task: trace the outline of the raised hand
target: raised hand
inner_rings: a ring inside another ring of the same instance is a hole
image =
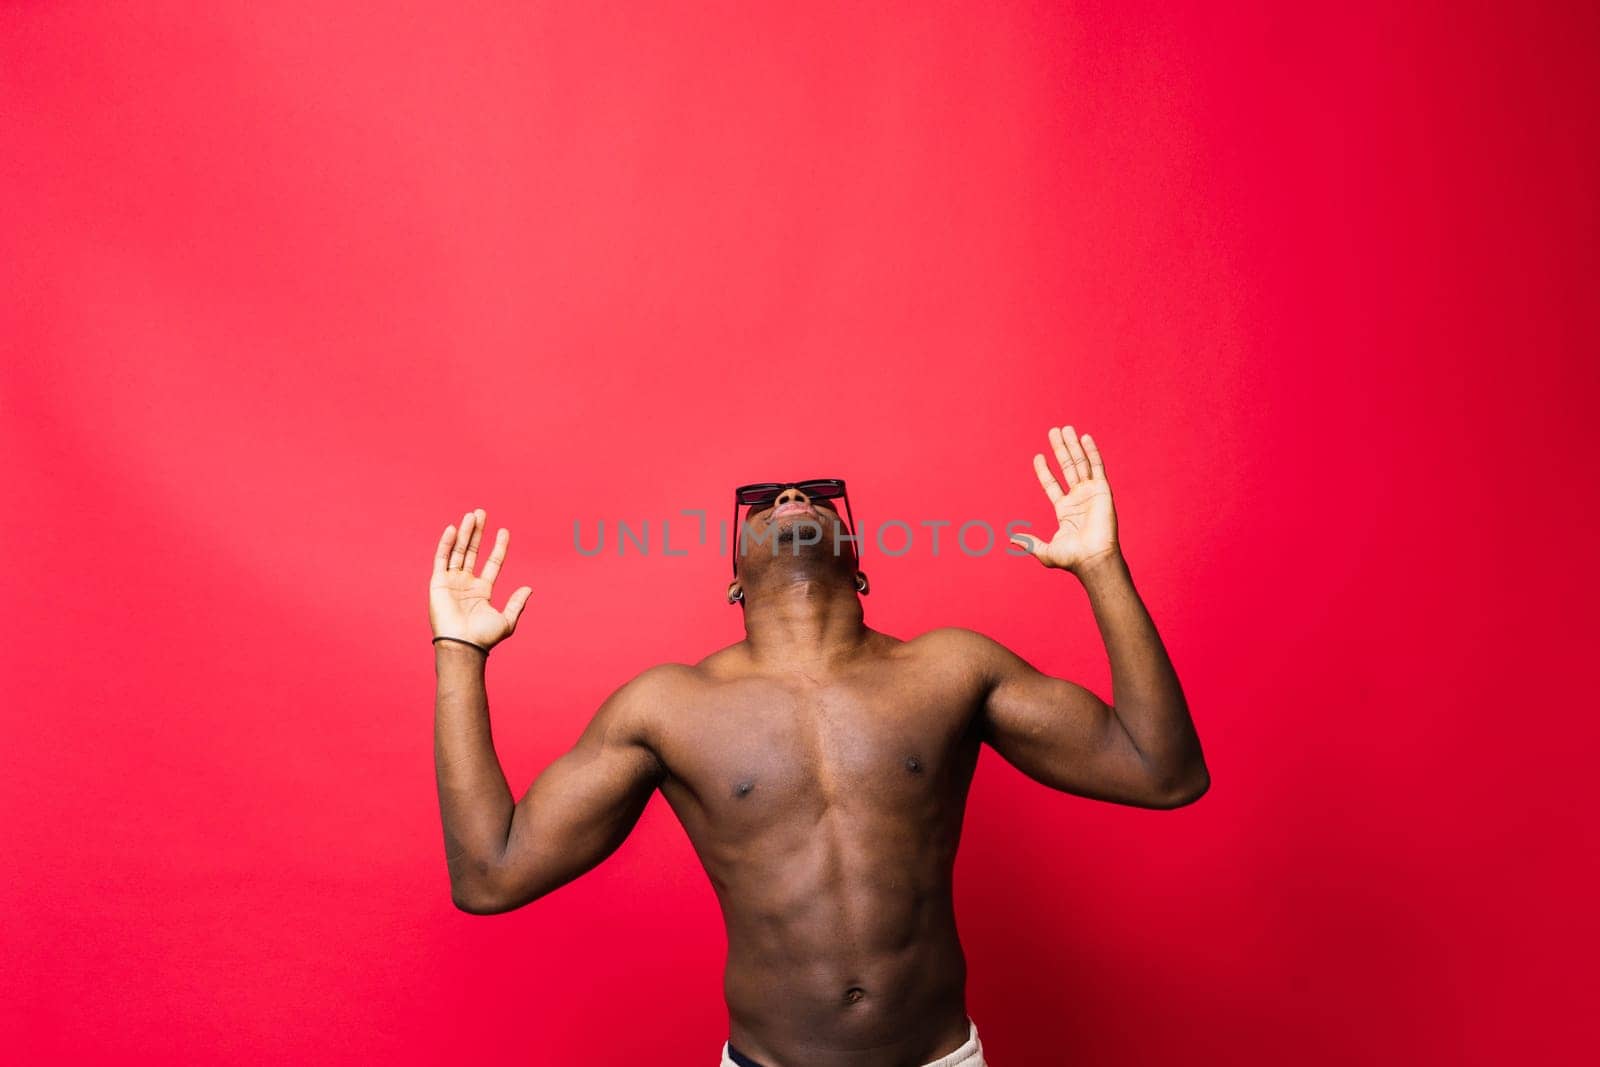
[[[1078,572],[1084,567],[1119,553],[1112,496],[1097,446],[1089,434],[1083,434],[1081,443],[1072,426],[1049,429],[1048,437],[1069,489],[1062,491],[1043,454],[1034,455],[1034,470],[1052,505],[1059,527],[1049,542],[1024,534],[1014,534],[1010,541],[1029,552],[1045,566]]]
[[[462,639],[489,648],[511,634],[532,591],[530,587],[521,587],[511,594],[503,612],[492,607],[489,601],[494,581],[505,558],[509,539],[509,530],[500,528],[491,552],[479,577],[473,574],[486,516],[483,508],[466,513],[459,530],[454,525],[446,526],[437,547],[429,590],[429,614],[434,636]]]

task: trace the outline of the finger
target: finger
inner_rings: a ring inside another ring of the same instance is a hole
[[[486,517],[484,509],[480,508],[475,510],[476,520],[470,541],[466,552],[464,565],[469,574],[476,570],[476,559],[480,544]]]
[[[1091,434],[1085,433],[1082,437],[1082,443],[1090,464],[1091,476],[1096,479],[1105,479],[1105,471],[1101,456],[1097,446]]]
[[[1036,454],[1034,458],[1034,468],[1040,483],[1053,506],[1062,500],[1065,495],[1051,472],[1043,454]]]
[[[1043,559],[1041,553],[1045,543],[1031,536],[1017,534],[1010,538],[1011,543],[1043,563]]]
[[[462,524],[458,528],[448,566],[452,571],[461,569],[465,555],[470,539],[472,528],[476,520],[476,513],[470,511],[464,515]]]
[[[509,540],[509,531],[505,528],[500,528],[492,550],[483,568],[482,578],[491,584],[495,581],[505,557]]]
[[[531,587],[524,586],[515,591],[508,600],[504,613],[508,623],[513,630],[532,592]]]
[[[437,546],[434,560],[433,575],[436,579],[443,574],[448,565],[451,546],[454,542],[456,529],[453,524],[446,527]]]
[[[1069,490],[1081,479],[1065,443],[1061,428],[1054,427],[1049,430],[1048,435],[1055,456],[1063,472]]]
[[[1085,480],[1091,477],[1091,467],[1074,429],[1070,425],[1063,428],[1062,436],[1072,460],[1078,480]]]

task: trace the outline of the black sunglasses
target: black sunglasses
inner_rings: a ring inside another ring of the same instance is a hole
[[[786,483],[753,483],[737,487],[735,493],[733,572],[737,578],[737,562],[739,555],[740,507],[764,508],[771,505],[786,489],[797,489],[809,499],[815,501],[843,499],[848,533],[854,536],[854,525],[844,479],[828,478]],[[853,541],[855,555],[859,560],[859,545]]]

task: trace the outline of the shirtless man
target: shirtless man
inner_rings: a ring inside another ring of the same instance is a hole
[[[1209,788],[1209,775],[1178,679],[1119,550],[1111,495],[1096,442],[1066,426],[1047,435],[1068,487],[1064,492],[1041,453],[1033,463],[1060,527],[1048,542],[1018,533],[1011,541],[1048,568],[1073,573],[1085,588],[1110,660],[1114,707],[1075,683],[1042,674],[1002,645],[971,630],[943,627],[906,641],[870,629],[863,623],[861,572],[825,480],[755,491],[727,597],[742,606],[747,637],[694,663],[652,666],[608,696],[574,745],[539,774],[520,802],[514,801],[492,745],[484,677],[487,650],[512,633],[532,591],[521,586],[500,611],[490,606],[491,587],[505,558],[510,534],[502,527],[480,575],[473,575],[486,514],[479,508],[442,532],[429,589],[438,676],[434,756],[453,903],[473,915],[520,908],[573,880],[615,852],[658,788],[684,827],[717,894],[728,931],[725,993],[731,1026],[721,1063],[770,1067],[983,1067],[982,1048],[964,1003],[965,961],[953,914],[952,875],[968,790],[983,742],[1032,779],[1061,791],[1121,804],[1166,809],[1192,803]]]

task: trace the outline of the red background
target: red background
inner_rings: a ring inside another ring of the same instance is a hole
[[[9,1055],[153,1062],[542,1062],[712,1064],[726,1035],[720,915],[684,835],[659,796],[615,858],[532,907],[490,919],[451,909],[434,790],[426,581],[438,532],[474,505],[514,532],[497,599],[528,583],[535,599],[488,669],[496,738],[516,794],[573,739],[603,695],[652,662],[694,659],[741,636],[716,553],[585,558],[572,549],[572,520],[660,520],[687,506],[720,511],[737,481],[840,474],[863,522],[1048,516],[1029,464],[1049,425],[1069,422],[1102,444],[1132,571],[1183,678],[1215,781],[1207,798],[1174,813],[1125,809],[1050,792],[984,753],[956,875],[972,1012],[995,1064],[1558,1062],[1578,1058],[1595,951],[1592,650],[1597,148],[1593,4],[1279,10],[1277,5],[603,5],[11,4],[0,10],[5,503],[3,775],[8,873],[0,882],[0,1017]],[[926,539],[898,560],[868,550],[868,623],[904,637],[944,623],[975,627],[1110,698],[1104,651],[1077,582],[1020,559],[930,553]]]

